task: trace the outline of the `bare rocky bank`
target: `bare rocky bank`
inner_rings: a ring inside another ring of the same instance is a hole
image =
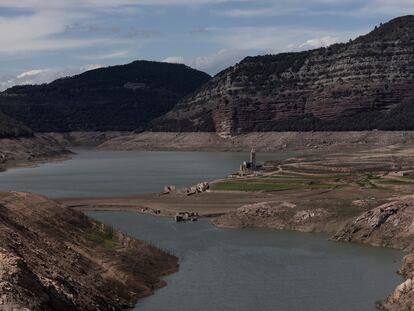
[[[90,219],[83,214],[66,208],[59,204],[43,197],[25,193],[0,193],[0,310],[121,310],[132,307],[139,298],[149,295],[156,289],[165,285],[161,277],[176,271],[178,267],[177,258],[145,243],[124,235]]]
[[[103,150],[147,150],[152,151],[156,150],[165,151],[249,151],[252,147],[261,152],[271,152],[283,150],[296,150],[330,148],[346,145],[358,145],[387,146],[397,144],[414,144],[414,131],[373,131],[327,132],[255,132],[229,137],[222,137],[215,133],[207,132],[180,133],[176,132],[144,132],[140,133],[112,131],[108,132],[78,132],[37,134],[31,138],[7,139],[0,139],[0,161],[7,162],[30,161],[39,158],[44,158],[67,154],[69,149],[75,147],[91,147]]]
[[[53,159],[65,158],[72,153],[52,137],[41,134],[38,134],[32,137],[10,138],[4,138],[0,139],[0,171],[1,171],[10,167],[37,163]]]
[[[414,131],[351,131],[349,132],[255,132],[229,137],[222,137],[215,133],[205,132],[182,133],[174,132],[144,132],[140,133],[126,132],[75,132],[62,134],[56,133],[50,133],[45,135],[59,141],[63,146],[80,145],[88,145],[107,150],[151,150],[186,151],[249,151],[253,146],[257,151],[266,152],[285,150],[302,150],[308,148],[327,148],[344,145],[359,145],[386,146],[396,144],[414,144]]]

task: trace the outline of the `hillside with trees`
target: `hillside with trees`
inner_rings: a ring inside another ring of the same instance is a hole
[[[36,132],[100,131],[130,131],[144,129],[150,120],[166,113],[179,101],[205,83],[210,79],[209,75],[180,64],[174,64],[144,61],[136,61],[129,64],[91,70],[76,76],[59,79],[49,84],[16,86],[0,93],[0,111],[26,124]]]

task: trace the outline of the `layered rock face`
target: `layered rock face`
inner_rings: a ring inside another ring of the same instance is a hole
[[[250,57],[217,75],[200,90],[177,105],[171,112],[153,122],[154,128],[158,130],[203,131],[216,131],[224,135],[229,135],[252,131],[324,130],[401,129],[413,129],[414,125],[409,116],[414,115],[412,106],[414,97],[414,16],[405,16],[393,20],[383,25],[366,35],[344,44],[336,44],[329,47],[304,52]]]

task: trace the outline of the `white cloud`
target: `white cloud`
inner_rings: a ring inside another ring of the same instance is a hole
[[[341,41],[339,37],[325,36],[324,37],[311,39],[299,45],[299,48],[302,49],[312,49],[322,47],[326,47],[333,44]]]
[[[230,2],[247,2],[247,0],[52,0],[54,1],[46,0],[18,0],[20,1],[12,0],[0,0],[0,7],[11,7],[37,9],[64,9],[83,8],[87,7],[92,8],[113,8],[127,6],[155,6],[165,6],[178,5],[193,6],[209,4],[214,4]]]
[[[359,15],[369,15],[396,16],[401,15],[414,14],[414,1],[410,0],[372,0],[367,3],[357,10],[356,13]]]
[[[84,59],[105,60],[115,59],[119,59],[126,58],[130,56],[130,51],[128,50],[116,50],[118,51],[114,51],[106,53],[91,55],[85,55],[81,57]]]
[[[48,83],[53,81],[59,78],[69,76],[75,75],[81,73],[85,71],[96,69],[103,66],[99,64],[90,64],[80,67],[58,67],[52,68],[34,69],[30,70],[20,73],[14,77],[4,77],[0,78],[0,91],[4,90],[15,85],[34,84],[39,84]]]
[[[186,62],[184,58],[185,57],[177,56],[171,56],[166,58],[161,62],[171,63],[184,64]]]
[[[273,16],[294,15],[298,16],[309,15],[327,15],[366,16],[383,16],[394,17],[399,15],[414,14],[414,0],[321,0],[259,0],[257,1],[246,1],[246,3],[253,3],[258,4],[254,7],[234,8],[216,12],[217,14],[235,18],[246,18],[264,16]]]
[[[270,16],[276,15],[278,13],[271,7],[265,7],[267,8],[249,9],[236,9],[217,12],[218,15],[222,15],[230,17],[250,17],[265,16],[269,15]]]
[[[86,17],[86,15],[79,13],[67,14],[64,12],[53,10],[43,10],[32,14],[9,17],[0,17],[0,54],[9,54],[24,53],[38,51],[43,51],[67,49],[71,49],[109,43],[110,39],[102,38],[83,39],[79,38],[65,38],[58,36],[66,30],[66,25],[78,20]]]
[[[241,28],[221,29],[215,29],[210,40],[224,47],[216,53],[210,55],[188,58],[180,56],[172,56],[162,60],[165,62],[178,63],[182,63],[194,68],[207,72],[213,75],[226,68],[240,61],[245,57],[251,55],[277,54],[284,52],[300,51],[328,46],[338,42],[344,42],[365,32],[364,31],[356,32],[350,36],[349,32],[331,32],[318,29],[283,27],[239,27]],[[237,49],[231,48],[234,46],[240,47]]]
[[[242,27],[226,29],[222,29],[218,31],[212,36],[211,40],[215,43],[219,44],[225,48],[230,48],[236,46],[242,50],[252,50],[261,51],[270,49],[280,51],[280,52],[302,50],[306,48],[314,48],[329,45],[341,41],[347,41],[352,38],[365,32],[366,31],[358,31],[354,33],[331,31],[314,28],[294,27],[275,27]]]
[[[163,60],[164,62],[177,63],[181,63],[191,67],[208,73],[213,75],[226,68],[235,64],[240,61],[245,57],[249,55],[251,51],[242,50],[234,49],[222,49],[216,53],[209,55],[190,58],[178,57],[169,57]]]

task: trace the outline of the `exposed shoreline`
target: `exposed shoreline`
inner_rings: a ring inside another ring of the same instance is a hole
[[[137,240],[93,220],[78,212],[72,210],[44,197],[26,193],[0,193],[0,259],[1,263],[0,276],[0,290],[1,294],[0,305],[8,310],[22,309],[39,310],[88,310],[92,305],[94,309],[120,311],[134,306],[138,299],[151,295],[157,289],[167,285],[161,277],[174,273],[178,270],[178,258],[141,241]]]
[[[380,306],[383,310],[398,311],[403,309],[414,300],[414,243],[400,244],[401,237],[410,242],[414,237],[409,221],[402,222],[403,219],[413,220],[409,207],[414,206],[414,201],[411,196],[414,192],[411,183],[393,187],[385,192],[382,187],[369,189],[347,186],[337,189],[315,189],[311,186],[303,188],[298,196],[295,189],[272,192],[250,192],[214,191],[190,197],[175,195],[148,194],[121,198],[82,198],[58,199],[58,201],[77,210],[86,211],[132,211],[166,217],[173,217],[176,212],[184,210],[198,212],[201,217],[215,217],[213,222],[216,226],[228,228],[266,228],[307,232],[321,232],[330,234],[334,239],[394,248],[404,250],[407,254],[402,264],[401,272],[408,279]],[[47,162],[51,159],[64,159],[68,156],[66,147],[74,146],[90,146],[103,150],[157,150],[208,151],[212,150],[227,151],[248,151],[252,146],[261,151],[294,150],[312,150],[319,161],[326,162],[334,168],[329,176],[341,171],[336,162],[343,164],[345,159],[356,151],[357,155],[348,165],[356,168],[355,174],[362,176],[366,166],[371,170],[390,170],[386,167],[389,157],[407,160],[413,152],[414,140],[414,132],[373,132],[332,133],[324,132],[321,138],[319,133],[254,133],[234,138],[220,138],[212,133],[143,133],[139,134],[113,133],[107,136],[101,133],[73,133],[62,136],[58,134],[48,134],[41,139],[51,139],[60,149],[56,155],[33,159],[17,159],[8,163],[9,167],[31,165],[38,163]],[[319,171],[327,163],[319,164],[310,156],[287,165],[300,173],[304,169],[310,171],[301,177],[315,175],[314,170]],[[391,220],[405,225],[397,226],[400,231],[386,227]],[[356,205],[349,209],[352,202],[362,201],[358,198],[374,198],[365,200],[360,207]],[[338,210],[325,207],[339,201]],[[198,144],[204,144],[206,139],[211,141],[202,148]],[[365,164],[359,163],[361,159],[368,160]],[[379,154],[384,155],[383,159],[377,159]],[[364,230],[368,230],[365,235],[359,236]],[[309,201],[316,205],[310,208]],[[160,210],[159,214],[155,215],[154,210]],[[339,156],[339,161],[331,161]],[[338,201],[338,196],[346,196]],[[347,213],[341,212],[345,206]]]
[[[334,150],[340,148],[360,148],[360,146],[371,146],[376,148],[385,146],[414,144],[414,131],[376,131],[342,132],[254,132],[231,137],[222,137],[215,133],[206,132],[190,133],[160,132],[144,132],[140,133],[126,132],[79,132],[57,133],[40,133],[28,138],[6,138],[0,139],[0,170],[20,166],[24,166],[67,157],[70,153],[69,148],[80,147],[96,148],[102,150],[110,150],[129,151],[133,150],[148,151],[222,151],[247,152],[253,147],[260,152],[266,152],[304,150]]]
[[[69,159],[73,153],[53,139],[46,135],[42,134],[36,134],[34,137],[6,139],[7,138],[0,139],[0,173],[8,169],[15,168],[35,166],[41,164],[56,161],[60,161]]]
[[[197,212],[201,217],[220,216],[212,218],[215,226],[226,228],[265,228],[306,232],[316,232],[329,234],[332,239],[398,249],[407,253],[399,271],[408,279],[393,292],[379,307],[385,310],[396,311],[402,310],[413,301],[411,294],[414,288],[407,289],[407,281],[411,287],[414,270],[410,264],[414,258],[414,230],[411,230],[411,220],[414,224],[414,216],[411,212],[411,206],[414,210],[414,181],[386,175],[392,168],[390,157],[408,167],[414,165],[410,155],[414,153],[413,145],[400,145],[374,148],[364,145],[352,146],[353,154],[342,148],[317,150],[303,158],[293,158],[279,164],[284,168],[281,172],[277,170],[274,183],[290,185],[294,188],[276,191],[212,191],[191,196],[176,193],[164,195],[156,194],[148,194],[119,198],[70,198],[57,200],[68,206],[83,211],[130,211],[164,217],[172,217],[179,211]],[[274,174],[270,172],[268,177],[263,176],[265,181]],[[244,178],[233,181],[243,182]],[[217,182],[226,182],[226,178]],[[394,227],[395,222],[400,226]]]

